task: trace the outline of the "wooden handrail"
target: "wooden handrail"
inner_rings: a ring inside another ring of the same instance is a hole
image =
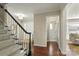
[[[31,52],[31,32],[27,32],[17,20],[13,17],[7,9],[5,9],[0,3],[0,7],[12,18],[15,22],[15,24],[16,22],[18,26],[27,34],[29,34],[29,51],[28,56],[32,55]]]
[[[30,32],[27,32],[20,24],[10,13],[6,8],[5,10],[4,8],[1,4],[0,6],[3,10],[4,9],[5,12],[9,13],[8,14],[19,26],[25,33],[30,34]]]

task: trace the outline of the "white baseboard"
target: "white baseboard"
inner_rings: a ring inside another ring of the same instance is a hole
[[[46,47],[47,47],[46,43],[45,45],[39,44],[34,44],[34,46]]]
[[[47,40],[47,42],[57,42],[57,40]]]
[[[59,48],[62,54],[65,55],[66,55],[66,51],[64,51],[60,48]]]

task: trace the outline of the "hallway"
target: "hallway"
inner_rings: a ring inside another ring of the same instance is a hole
[[[0,55],[11,56],[16,56],[14,55],[21,56],[31,56],[31,54],[34,56],[63,56],[67,55],[66,53],[67,49],[66,45],[68,45],[66,41],[71,39],[71,41],[77,41],[77,42],[79,46],[79,36],[75,35],[77,36],[76,39],[72,38],[69,38],[70,33],[71,34],[75,34],[71,31],[75,31],[78,35],[79,33],[79,18],[76,18],[76,16],[79,16],[75,14],[78,13],[79,7],[78,9],[75,8],[77,7],[70,8],[74,5],[63,3],[65,4],[61,3],[62,4],[54,3],[56,4],[50,3],[51,4],[47,3],[43,4],[44,3],[37,4],[33,3],[35,4],[29,3],[28,5],[27,3],[21,4],[21,3],[19,4],[15,3],[11,4],[7,3],[9,4],[0,4],[0,11],[1,9],[0,14],[1,12],[0,19]],[[71,25],[67,23],[68,20],[71,24],[72,23]],[[74,8],[75,9],[78,11],[76,12],[74,12]],[[70,29],[68,31],[68,25]],[[75,3],[74,6],[77,6]],[[75,15],[75,18],[72,16]],[[74,27],[73,26],[75,25],[78,25]],[[32,41],[34,41],[33,45],[32,42]],[[69,55],[69,51],[68,49],[68,53]],[[75,24],[73,22],[77,23]],[[11,52],[8,51],[12,50],[11,51]],[[32,54],[31,52],[32,49]],[[74,21],[72,21],[73,19]],[[72,47],[74,47],[73,45]],[[78,45],[77,47],[79,47]]]
[[[62,55],[59,50],[58,46],[59,45],[59,46],[62,50],[63,50],[63,47],[60,47],[60,43],[61,40],[59,38],[60,35],[58,34],[60,33],[59,30],[60,29],[59,18],[62,18],[58,16],[60,16],[60,12],[58,11],[62,10],[61,11],[64,9],[61,10],[60,7],[63,5],[64,5],[63,9],[65,6],[67,4],[62,4],[64,3],[60,4],[56,3],[57,4],[49,3],[51,4],[47,3],[46,4],[40,3],[41,4],[36,4],[28,3],[30,4],[25,3],[23,4],[19,4],[15,3],[11,4],[7,3],[9,4],[0,4],[0,10],[4,12],[1,12],[2,15],[0,15],[1,20],[0,21],[1,26],[0,27],[0,34],[1,32],[0,39],[1,37],[0,41],[1,39],[0,44],[1,45],[0,48],[3,50],[0,50],[0,55],[4,55],[7,56],[5,55],[11,56],[9,55],[14,56],[16,55],[21,56],[22,53],[22,56],[26,56],[25,55],[29,56],[31,53],[30,51],[32,50],[33,52],[33,55],[36,56],[57,56]],[[31,49],[31,44],[32,42],[30,41],[34,40],[34,44],[32,49]],[[8,8],[3,8],[6,6]],[[2,49],[6,47],[7,47],[6,49]],[[52,41],[56,41],[55,43]],[[9,45],[13,44],[12,45],[12,46]],[[11,51],[11,52],[8,51],[12,50]],[[56,39],[54,40],[51,39]],[[58,42],[58,45],[57,42],[56,44],[57,41]],[[12,43],[10,44],[7,43]],[[56,40],[60,40],[58,41]],[[25,7],[27,8],[24,8]]]
[[[64,56],[60,51],[58,47],[58,46],[57,42],[48,42],[47,45],[47,47],[43,47],[33,46],[32,49],[32,55],[35,56]]]

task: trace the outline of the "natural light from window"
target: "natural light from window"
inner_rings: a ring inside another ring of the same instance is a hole
[[[53,28],[51,22],[50,25],[50,30],[54,29]]]

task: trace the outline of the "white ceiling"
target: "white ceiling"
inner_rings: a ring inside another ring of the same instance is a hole
[[[7,6],[7,8],[12,14],[17,13],[22,13],[31,17],[28,18],[32,18],[33,17],[33,13],[42,13],[47,12],[60,10],[60,7],[66,4],[64,3],[8,3]]]

